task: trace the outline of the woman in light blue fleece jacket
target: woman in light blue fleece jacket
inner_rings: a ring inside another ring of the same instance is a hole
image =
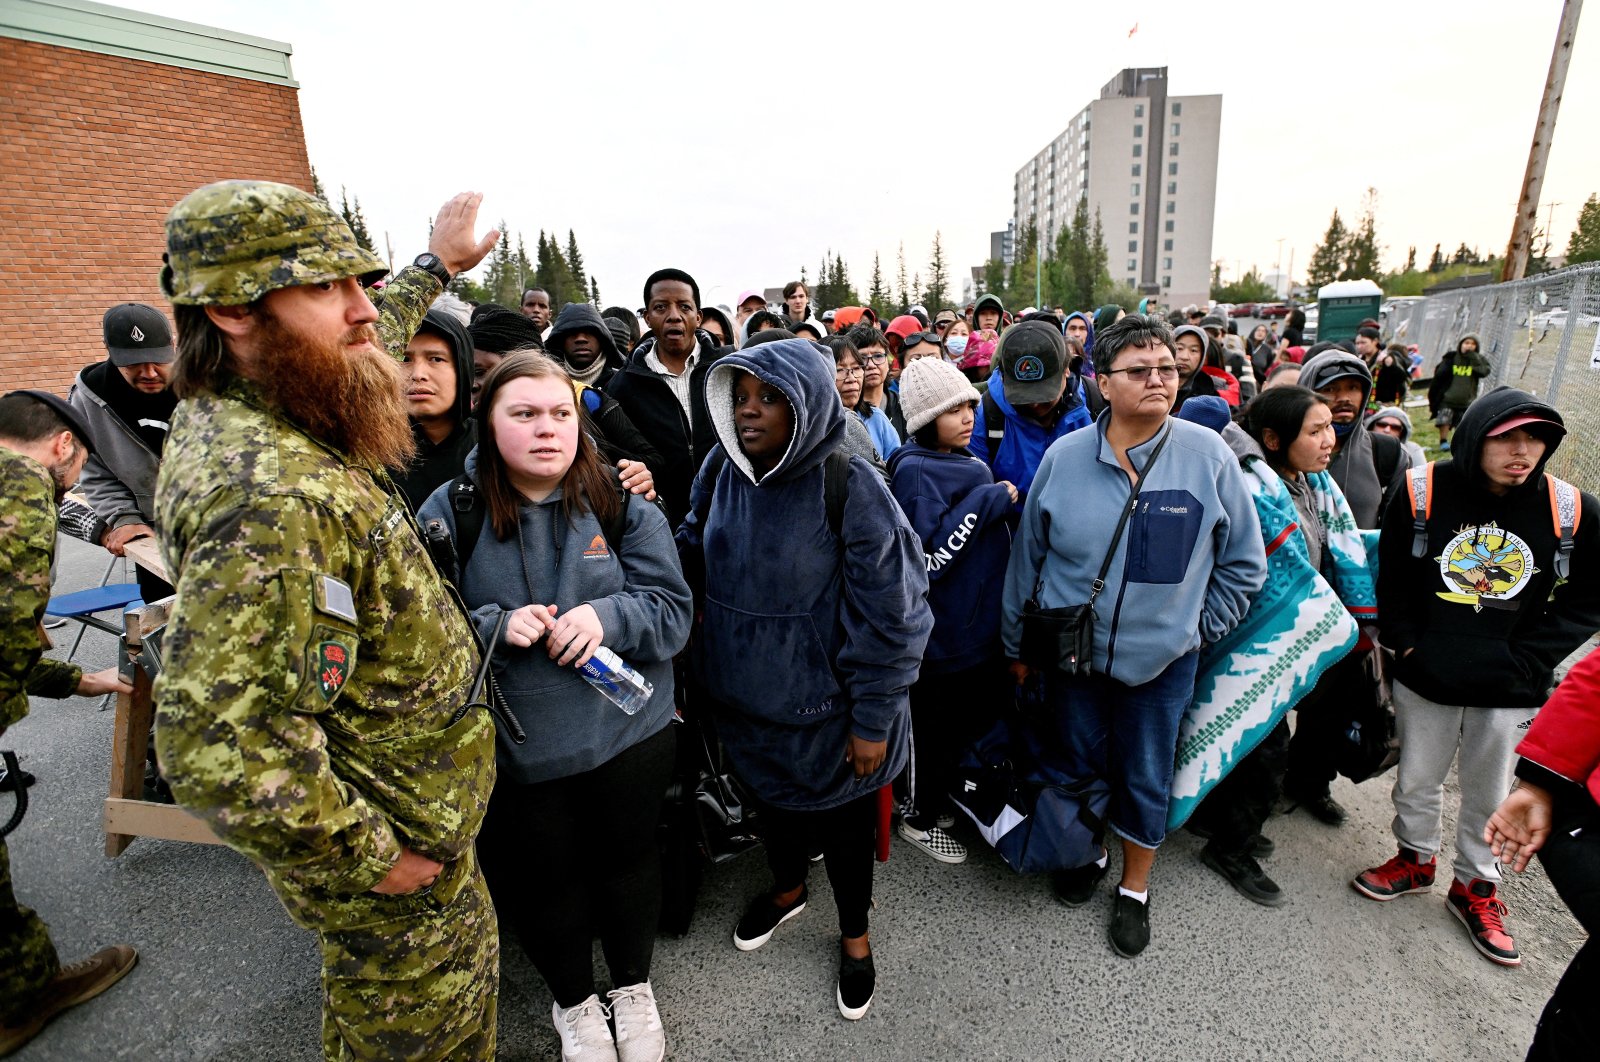
[[[1148,880],[1156,849],[1163,838],[1180,719],[1193,694],[1198,648],[1225,635],[1241,620],[1266,577],[1266,564],[1255,508],[1238,462],[1215,432],[1168,417],[1179,385],[1169,330],[1157,319],[1130,315],[1106,330],[1097,340],[1101,386],[1108,405],[1091,430],[1072,433],[1051,446],[1040,464],[1007,569],[1001,635],[1017,681],[1026,681],[1029,669],[1019,661],[1023,604],[1032,596],[1043,609],[1085,604],[1125,508],[1134,506],[1097,601],[1091,676],[1068,676],[1052,669],[1044,680],[1068,772],[1073,778],[1104,777],[1112,786],[1108,825],[1122,839],[1123,869],[1109,936],[1116,952],[1131,958],[1149,943]],[[1087,903],[1109,866],[1104,852],[1098,862],[1053,875],[1057,897],[1070,907]],[[1131,486],[1160,446],[1160,455],[1134,499]]]

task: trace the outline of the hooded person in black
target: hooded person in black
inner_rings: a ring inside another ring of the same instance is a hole
[[[472,414],[474,372],[473,343],[467,329],[456,316],[438,307],[428,311],[403,357],[403,369],[408,373],[407,396],[413,410],[411,424],[418,454],[405,469],[391,470],[391,475],[415,511],[436,488],[464,472],[466,457],[476,444],[475,421]],[[434,410],[445,397],[453,399],[439,412],[419,416],[418,409]]]
[[[545,350],[561,363],[574,382],[603,390],[611,378],[626,363],[626,356],[619,350],[613,333],[600,313],[589,303],[567,303],[561,310],[545,339]]]
[[[1379,546],[1378,602],[1383,645],[1395,654],[1393,693],[1401,751],[1394,791],[1397,856],[1355,878],[1356,891],[1381,901],[1432,886],[1439,851],[1444,781],[1457,760],[1461,799],[1449,904],[1481,954],[1503,966],[1521,961],[1505,923],[1506,905],[1495,895],[1500,869],[1483,835],[1486,822],[1512,783],[1518,741],[1553,686],[1555,668],[1600,628],[1600,502],[1543,474],[1567,432],[1559,412],[1525,392],[1502,387],[1476,400],[1458,423],[1451,459],[1412,476],[1407,495],[1395,498],[1384,517]],[[1557,521],[1572,529],[1570,551],[1563,558]]]
[[[1359,529],[1377,529],[1389,499],[1399,492],[1411,460],[1397,439],[1372,432],[1362,421],[1373,387],[1370,371],[1361,357],[1337,347],[1330,347],[1307,359],[1302,366],[1299,383],[1328,399],[1334,415],[1335,453],[1327,471],[1346,497]],[[1359,397],[1353,384],[1360,388]]]

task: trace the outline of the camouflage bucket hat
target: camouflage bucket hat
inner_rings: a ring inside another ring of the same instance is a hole
[[[385,262],[358,244],[348,224],[326,202],[292,186],[270,182],[233,180],[209,184],[189,194],[172,209],[166,220],[167,251],[161,277],[161,288],[175,305],[236,305],[250,303],[273,290],[357,277],[370,284],[389,272]]]

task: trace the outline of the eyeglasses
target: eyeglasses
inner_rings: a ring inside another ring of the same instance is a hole
[[[852,367],[836,366],[836,378],[862,377],[864,374],[864,370],[861,366]]]
[[[882,353],[874,354],[862,355],[861,360],[865,366],[880,366],[885,364],[887,360],[887,355]]]
[[[1178,368],[1174,363],[1156,366],[1148,366],[1144,365],[1118,369],[1103,370],[1103,375],[1110,375],[1118,373],[1124,374],[1132,381],[1138,383],[1145,383],[1153,372],[1157,373],[1162,381],[1171,381],[1177,379],[1179,372]]]

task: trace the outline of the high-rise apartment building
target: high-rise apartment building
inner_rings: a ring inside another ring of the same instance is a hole
[[[1013,223],[1018,237],[1030,218],[1035,219],[1046,248],[1070,224],[1078,201],[1086,198],[1091,220],[1097,211],[1103,227],[1111,276],[1159,298],[1165,307],[1208,301],[1222,95],[1169,96],[1167,67],[1125,68],[1062,131],[1015,174]]]

